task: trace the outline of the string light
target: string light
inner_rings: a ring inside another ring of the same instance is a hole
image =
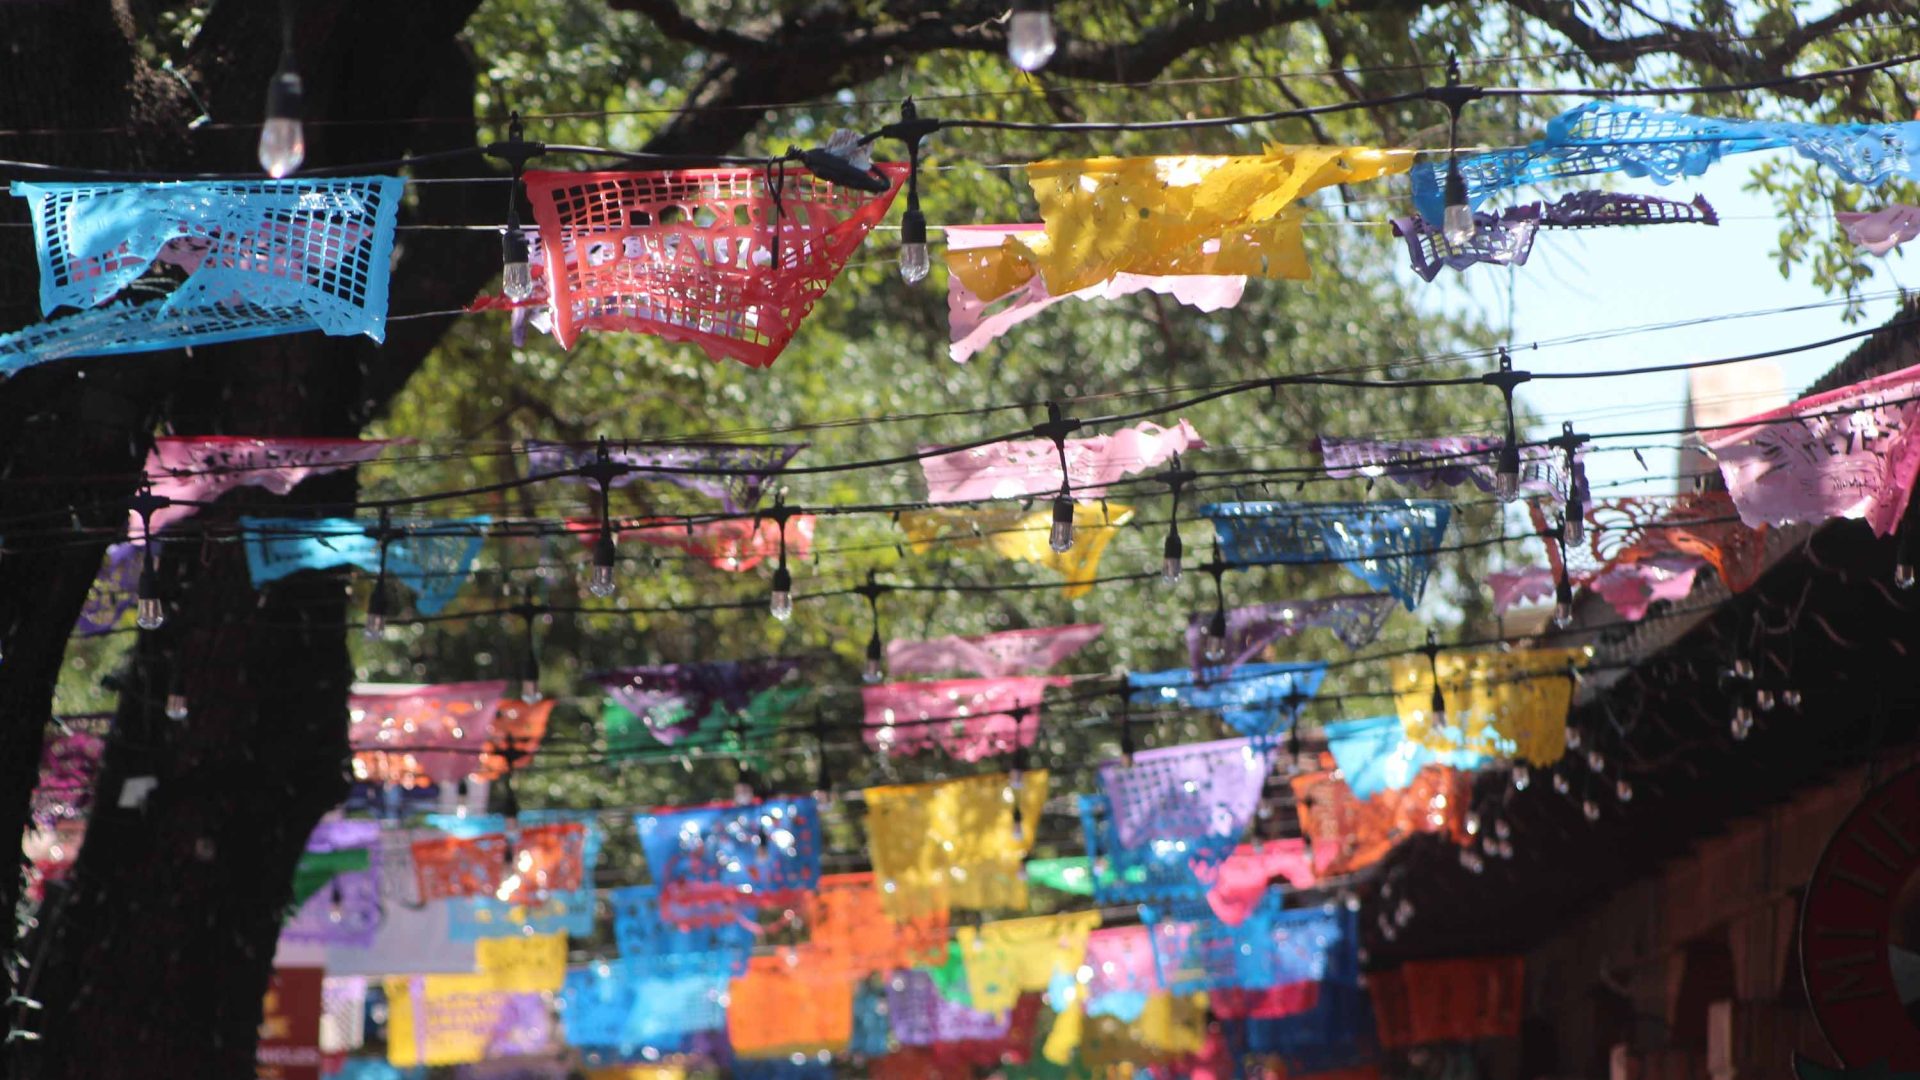
[[[1429,708],[1428,725],[1435,729],[1443,728],[1447,721],[1447,709],[1437,665],[1437,658],[1441,648],[1436,630],[1429,629],[1422,651],[1428,659],[1432,686]],[[1524,765],[1516,765],[1516,784],[1523,789],[1525,785],[1520,778]]]
[[[617,554],[615,538],[610,515],[610,489],[612,481],[632,471],[626,463],[613,460],[606,436],[601,436],[598,441],[596,460],[578,468],[578,474],[598,484],[600,489],[600,526],[593,549],[588,591],[598,598],[611,598],[617,591],[615,572]]]
[[[775,506],[765,515],[776,523],[778,532],[778,562],[772,577],[769,605],[769,611],[772,618],[782,623],[791,619],[793,602],[792,589],[792,577],[787,564],[787,524],[795,511],[784,504],[784,493],[777,492]]]
[[[1202,639],[1202,648],[1205,659],[1213,664],[1224,661],[1228,652],[1227,629],[1227,618],[1225,609],[1223,577],[1228,565],[1223,560],[1216,538],[1213,558],[1204,568],[1212,577],[1216,595],[1216,607],[1205,629]]]
[[[820,711],[816,708],[811,731],[815,742],[816,758],[815,762],[816,768],[812,794],[818,807],[831,804],[835,797],[828,761],[828,746],[826,736],[826,728]]]
[[[1633,785],[1626,777],[1616,779],[1614,789],[1616,797],[1620,803],[1631,803],[1635,793]]]
[[[899,269],[902,279],[910,285],[918,284],[930,274],[931,262],[927,241],[927,222],[921,209],[918,190],[918,176],[922,133],[906,135],[909,163],[906,206],[902,219],[899,253]],[[924,125],[920,122],[914,103],[909,98],[902,106],[901,129],[918,133]]]
[[[525,141],[519,113],[515,112],[509,118],[508,141],[489,147],[489,154],[506,158],[512,168],[512,180],[508,188],[507,222],[502,237],[502,292],[510,301],[521,302],[530,298],[534,291],[530,247],[521,224],[518,205],[522,174],[526,163],[540,148]]]
[[[1551,785],[1556,793],[1564,796],[1570,794],[1571,787],[1570,782],[1565,774],[1555,769],[1551,777]]]
[[[875,579],[875,571],[869,568],[864,584],[855,588],[853,592],[865,598],[868,602],[872,629],[866,652],[863,680],[870,685],[879,683],[885,676],[883,643],[878,612],[878,598],[892,590],[892,586],[879,584]]]
[[[1531,782],[1531,774],[1528,764],[1517,762],[1511,766],[1511,778],[1515,790],[1523,792],[1529,789]]]
[[[1120,716],[1119,723],[1120,757],[1122,765],[1129,768],[1133,766],[1136,748],[1130,712],[1131,694],[1123,685],[1120,695]]]
[[[282,0],[279,6],[282,38],[282,47],[277,70],[268,87],[265,118],[256,154],[261,166],[272,178],[282,179],[297,171],[304,162],[306,151],[302,118],[304,111],[304,85],[295,63],[295,0]]]
[[[536,621],[542,611],[533,602],[532,587],[528,586],[523,592],[521,603],[512,609],[514,614],[522,619],[524,633],[519,670],[519,699],[529,705],[538,704],[543,696],[539,688],[539,667],[536,646]]]
[[[1074,502],[1067,487],[1065,483],[1052,504],[1052,521],[1049,533],[1049,547],[1056,553],[1064,554],[1072,550],[1075,542],[1074,525]]]
[[[369,596],[364,626],[364,636],[371,641],[384,636],[390,611],[390,600],[388,592],[387,569],[389,542],[394,536],[389,509],[383,506],[379,511],[378,525],[369,533],[377,542],[377,574]]]
[[[1459,120],[1466,103],[1483,95],[1480,87],[1461,85],[1458,57],[1448,56],[1445,86],[1428,90],[1427,96],[1442,103],[1447,108],[1449,141],[1448,166],[1444,184],[1444,203],[1442,234],[1447,243],[1455,249],[1463,248],[1474,240],[1477,228],[1468,200],[1467,187],[1459,166]]]
[[[164,714],[170,720],[177,722],[185,722],[190,716],[189,701],[185,690],[184,677],[175,658],[175,665],[169,685],[169,690],[164,703]]]
[[[1563,452],[1567,488],[1568,492],[1563,514],[1564,546],[1578,547],[1585,542],[1585,524],[1587,483],[1584,466],[1579,453],[1579,447],[1589,440],[1587,436],[1575,432],[1571,422],[1563,422],[1562,434],[1547,442]]]
[[[1035,72],[1043,68],[1056,52],[1057,43],[1048,0],[1013,0],[1008,31],[1008,55],[1013,64],[1024,72]]]
[[[152,514],[173,502],[167,497],[154,495],[149,483],[143,483],[141,489],[128,500],[129,509],[139,517],[141,524],[142,565],[136,588],[136,625],[143,630],[157,630],[165,624],[166,612],[159,588],[155,553],[156,547],[152,533]]]
[[[1172,467],[1157,478],[1168,485],[1170,493],[1168,532],[1163,549],[1162,581],[1169,586],[1175,585],[1181,580],[1183,573],[1183,547],[1179,529],[1179,507],[1182,488],[1197,476],[1194,472],[1182,469],[1179,452],[1175,452],[1172,457]]]
[[[1754,714],[1748,706],[1742,704],[1735,707],[1729,726],[1730,733],[1735,742],[1743,741],[1749,737],[1754,725]]]
[[[1503,347],[1498,353],[1499,369],[1481,376],[1482,383],[1496,387],[1502,394],[1505,413],[1505,438],[1498,455],[1496,466],[1496,494],[1501,501],[1510,502],[1518,497],[1521,466],[1519,441],[1514,409],[1514,389],[1532,378],[1529,372],[1514,370],[1510,356]]]
[[[1072,550],[1074,543],[1074,502],[1071,490],[1071,476],[1065,442],[1067,435],[1080,428],[1080,420],[1064,417],[1058,402],[1046,401],[1047,420],[1031,429],[1033,436],[1053,441],[1059,459],[1061,475],[1061,487],[1052,504],[1052,521],[1049,533],[1049,547],[1056,553],[1064,554]]]

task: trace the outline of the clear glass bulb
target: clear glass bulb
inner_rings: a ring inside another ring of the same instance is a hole
[[[386,629],[385,615],[375,611],[370,611],[365,618],[363,633],[365,638],[369,640],[377,640],[383,637]]]
[[[142,630],[157,630],[165,624],[165,609],[162,601],[154,597],[140,598],[137,603],[136,624]]]
[[[1770,711],[1776,706],[1776,697],[1773,691],[1768,689],[1758,689],[1755,694],[1755,701],[1758,708],[1762,711]]]
[[[595,566],[592,570],[587,589],[592,595],[603,599],[613,597],[617,591],[614,566]]]
[[[1754,723],[1753,712],[1747,707],[1743,705],[1736,708],[1730,723],[1730,733],[1735,741],[1744,741],[1751,733]]]
[[[1054,552],[1063,554],[1072,550],[1075,540],[1073,514],[1073,504],[1070,499],[1063,497],[1055,499],[1052,512],[1052,523],[1049,534],[1049,546]]]
[[[529,705],[534,705],[540,703],[544,696],[540,690],[536,681],[532,679],[522,680],[519,697],[522,702]]]
[[[1477,811],[1468,811],[1463,820],[1464,828],[1468,835],[1477,835],[1481,831],[1482,819]]]
[[[902,278],[907,284],[918,284],[928,277],[931,267],[931,261],[927,244],[923,242],[917,243],[902,243],[899,248],[899,271]]]
[[[884,677],[884,668],[881,660],[875,657],[869,656],[866,661],[863,673],[863,681],[870,685],[880,683]]]
[[[1788,689],[1781,692],[1781,700],[1784,705],[1789,708],[1797,709],[1801,706],[1803,698],[1801,692],[1796,689]]]
[[[1583,738],[1581,728],[1570,726],[1565,731],[1565,746],[1570,751],[1581,750]]]
[[[1054,55],[1057,45],[1050,13],[1041,6],[1038,10],[1016,10],[1011,17],[1008,36],[1008,55],[1017,68],[1027,72],[1039,71]]]
[[[1504,842],[1510,839],[1511,835],[1511,825],[1504,819],[1498,819],[1495,824],[1495,834],[1498,839]]]
[[[1588,750],[1586,761],[1590,771],[1598,773],[1605,771],[1606,762],[1604,756],[1598,748]]]
[[[1558,602],[1555,607],[1552,619],[1555,627],[1560,628],[1566,628],[1572,624],[1574,617],[1573,605],[1569,602]]]
[[[1183,577],[1183,565],[1181,557],[1177,555],[1168,556],[1163,560],[1162,575],[1162,582],[1168,585],[1177,585]]]
[[[1566,544],[1570,546],[1578,546],[1584,543],[1584,512],[1577,507],[1570,505],[1568,514],[1564,523],[1564,539]]]
[[[791,619],[793,611],[793,597],[791,591],[777,589],[770,594],[769,610],[772,618],[781,622],[785,622]]]
[[[1552,777],[1552,787],[1557,794],[1565,795],[1570,792],[1570,783],[1565,775],[1556,771]]]
[[[183,721],[187,719],[190,711],[188,701],[184,694],[176,692],[168,695],[165,702],[164,711],[168,719],[176,721]]]
[[[1210,662],[1219,663],[1227,657],[1228,647],[1224,614],[1217,611],[1204,632],[1202,645],[1205,658]]]
[[[1582,813],[1589,822],[1597,822],[1601,813],[1600,805],[1594,800],[1590,798],[1582,801]]]
[[[1743,657],[1735,659],[1732,664],[1731,671],[1735,677],[1744,680],[1752,680],[1755,674],[1755,670],[1750,659]]]
[[[1916,574],[1914,566],[1908,563],[1903,562],[1896,564],[1893,573],[1893,582],[1897,588],[1905,590],[1914,588],[1916,581]]]
[[[1519,475],[1517,470],[1512,472],[1502,471],[1496,473],[1496,495],[1502,502],[1513,502],[1519,495]]]
[[[1472,211],[1463,203],[1446,205],[1443,216],[1443,234],[1448,244],[1456,248],[1464,247],[1472,242],[1477,230]]]
[[[1512,779],[1515,789],[1519,791],[1525,791],[1530,787],[1531,781],[1530,769],[1525,764],[1515,764],[1512,768]],[[1499,825],[1505,825],[1502,821]]]
[[[270,117],[264,124],[258,146],[258,160],[263,169],[274,179],[284,178],[296,172],[304,161],[306,151],[303,123],[296,117]]]
[[[518,302],[526,300],[534,294],[534,283],[530,263],[525,261],[504,263],[502,281],[502,290],[507,299]]]
[[[1615,788],[1616,798],[1623,803],[1631,802],[1634,795],[1634,788],[1629,780],[1622,778],[1616,781]]]

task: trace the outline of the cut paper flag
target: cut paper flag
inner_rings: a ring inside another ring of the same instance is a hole
[[[1291,838],[1239,845],[1229,858],[1215,866],[1196,861],[1192,868],[1200,883],[1206,887],[1206,901],[1214,916],[1227,926],[1238,927],[1252,915],[1265,896],[1278,894],[1270,885],[1277,879],[1284,878],[1294,889],[1312,888],[1317,881],[1312,856],[1304,839]]]
[[[649,732],[663,744],[670,745],[702,728],[724,720],[720,713],[745,714],[789,679],[799,666],[794,659],[766,658],[628,667],[591,676],[621,708],[644,723]],[[611,740],[624,733],[614,730],[606,733]]]
[[[571,1046],[605,1049],[624,1057],[651,1050],[664,1054],[691,1050],[699,1034],[726,1030],[728,974],[688,969],[644,959],[624,958],[568,971],[562,995],[566,1042]]]
[[[1162,989],[1156,968],[1149,929],[1144,925],[1096,929],[1088,937],[1085,961],[1088,976],[1083,993],[1086,1015],[1111,1017],[1131,1023],[1139,1017],[1149,997]]]
[[[197,513],[200,503],[212,502],[236,487],[260,487],[276,495],[286,495],[306,477],[348,469],[379,458],[395,440],[364,440],[349,438],[318,438],[214,436],[157,436],[145,464],[145,475],[153,495],[182,502],[158,508],[151,515],[151,528],[156,534],[169,524]],[[142,531],[138,514],[130,516],[128,537],[138,538]]]
[[[905,1047],[925,1047],[937,1044],[998,1039],[1006,1035],[1011,1025],[1008,1008],[992,1009],[978,1008],[950,1000],[938,993],[930,976],[922,971],[910,970],[896,973],[887,981],[887,1002],[894,1040]]]
[[[1665,184],[1701,173],[1727,155],[1790,148],[1805,159],[1830,168],[1847,182],[1873,187],[1895,176],[1920,176],[1920,121],[1888,124],[1825,124],[1710,118],[1608,101],[1590,101],[1552,119],[1544,136],[1524,147],[1460,156],[1456,162],[1466,186],[1467,206],[1477,209],[1488,196],[1523,185],[1616,172]],[[1415,206],[1430,223],[1443,221],[1445,180],[1452,162],[1434,160],[1412,167]]]
[[[371,865],[370,853],[367,847],[320,851],[307,850],[296,865],[293,883],[293,903],[301,904],[328,886],[339,876],[346,873],[369,870]]]
[[[1322,730],[1344,781],[1357,798],[1367,799],[1384,790],[1404,790],[1428,764],[1439,764],[1469,772],[1486,766],[1485,755],[1468,751],[1436,751],[1408,739],[1399,716],[1386,716],[1327,723]],[[1449,698],[1449,713],[1454,708]]]
[[[1426,765],[1404,789],[1381,789],[1368,799],[1359,799],[1346,784],[1329,771],[1298,772],[1290,779],[1303,831],[1311,844],[1317,874],[1322,878],[1357,872],[1382,860],[1397,844],[1418,834],[1436,834],[1464,844],[1471,839],[1465,828],[1465,815],[1472,798],[1473,774],[1437,765]]]
[[[1517,957],[1476,957],[1412,962],[1368,975],[1381,1047],[1400,1048],[1437,1043],[1463,1043],[1486,1039],[1517,1039],[1524,1015],[1524,960]]]
[[[773,519],[732,518],[691,523],[679,521],[619,525],[618,536],[655,546],[682,550],[708,563],[714,569],[737,573],[753,569],[765,561],[778,558],[781,547],[781,525]],[[811,555],[816,516],[808,514],[793,514],[786,524],[786,546],[790,558],[803,559]],[[577,522],[570,527],[586,542],[591,543],[597,538],[597,525]]]
[[[725,512],[732,514],[752,511],[757,507],[764,492],[795,455],[809,444],[778,444],[756,445],[690,442],[652,444],[610,441],[607,445],[610,459],[632,470],[611,479],[610,488],[622,488],[636,481],[661,480],[718,501]],[[528,440],[525,445],[528,478],[554,477],[581,483],[593,483],[573,472],[598,460],[599,445]]]
[[[1012,507],[971,510],[940,509],[902,513],[897,520],[915,554],[925,554],[937,544],[951,548],[984,544],[1006,559],[1034,563],[1061,573],[1067,582],[1061,594],[1071,600],[1092,591],[1101,557],[1109,543],[1132,518],[1134,508],[1103,502],[1074,504],[1075,545],[1066,553],[1054,552],[1049,545],[1051,509],[1025,511]]]
[[[1604,599],[1626,621],[1642,620],[1654,602],[1676,603],[1690,595],[1701,561],[1689,557],[1664,557],[1637,563],[1614,564],[1591,576],[1570,578],[1571,585],[1587,588]],[[1551,601],[1555,596],[1556,580],[1551,567],[1527,567],[1512,571],[1492,571],[1487,576],[1487,583],[1492,593],[1494,614],[1500,615],[1523,603]]]
[[[1034,676],[1007,677],[899,683],[862,687],[866,745],[890,756],[919,753],[937,747],[957,760],[975,762],[1032,746],[1039,730],[1042,696],[1046,687],[1070,685],[1066,677]]]
[[[387,1033],[388,1062],[398,1067],[454,1065],[545,1050],[551,1036],[551,1016],[542,995],[498,989],[489,975],[474,974],[389,977],[384,981],[388,1008]]]
[[[1043,770],[1028,770],[1016,791],[1008,774],[991,774],[920,784],[866,788],[868,838],[872,869],[882,888],[884,906],[893,919],[907,921],[946,909],[1023,909],[1027,903],[1027,885],[1019,870],[1032,842],[1047,798],[1048,774]],[[1022,827],[1016,832],[1014,818],[1015,799],[1020,807]]]
[[[1300,280],[1309,277],[1301,225],[1306,210],[1298,200],[1323,188],[1406,172],[1415,159],[1413,150],[1271,144],[1261,154],[1230,157],[1198,155],[1042,161],[1029,164],[1026,173],[1044,221],[1044,236],[1006,238],[998,248],[977,248],[954,266],[971,292],[984,299],[1005,296],[1037,274],[1055,297],[1095,286],[1121,273],[1148,275],[1243,275]]]
[[[1082,968],[1088,935],[1100,925],[1100,913],[1089,911],[994,921],[978,927],[963,926],[956,930],[956,940],[965,959],[971,1007],[996,1014],[1012,1010],[1022,993],[1046,991],[1057,975],[1072,977]]]
[[[803,965],[811,977],[852,979],[944,961],[948,945],[948,923],[946,910],[930,912],[906,921],[896,921],[889,915],[872,872],[822,876],[818,891],[806,902],[805,919],[810,932]]]
[[[94,784],[106,746],[104,738],[79,726],[46,738],[43,745],[37,783],[32,796],[32,820],[38,827],[51,828],[63,822],[80,820],[87,817],[93,806]]]
[[[985,270],[1004,258],[996,250],[1010,237],[1030,248],[1041,242],[1044,224],[1015,225],[947,225],[944,230],[947,245],[950,358],[963,363],[1012,328],[1031,319],[1061,300],[1112,300],[1147,291],[1168,297],[1205,313],[1235,307],[1242,297],[1247,278],[1240,274],[1156,276],[1120,272],[1105,281],[1059,296],[1048,294],[1045,281],[1036,275],[998,295],[981,295],[970,288],[968,279],[986,280],[975,261],[965,253],[988,248]]]
[[[410,847],[420,899],[425,902],[451,898],[489,896],[510,903],[533,903],[552,893],[576,890],[581,886],[585,867],[586,830],[578,823],[557,823],[523,828],[516,834],[487,834],[468,837],[440,836],[414,840]]]
[[[0,337],[0,378],[32,365],[63,358],[174,349],[312,330],[384,340],[394,228],[405,181],[391,177],[127,184],[15,182],[11,191],[29,203],[40,272],[40,303],[43,316],[68,307],[81,311]],[[133,297],[171,281],[177,283],[159,298],[138,300]]]
[[[1269,751],[1249,739],[1234,739],[1145,750],[1134,755],[1131,765],[1117,761],[1103,763],[1099,769],[1100,786],[1112,810],[1116,836],[1122,845],[1135,848],[1156,839],[1238,838],[1243,834],[1257,807],[1269,767]]]
[[[734,1052],[744,1057],[770,1057],[844,1050],[852,1035],[853,984],[812,981],[774,955],[754,957],[745,975],[732,981],[728,987],[727,1029]]]
[[[1668,566],[1674,557],[1700,559],[1709,564],[1731,592],[1742,592],[1756,582],[1765,567],[1767,526],[1750,527],[1738,520],[1736,505],[1727,491],[1689,492],[1673,498],[1624,497],[1599,500],[1590,515],[1596,526],[1589,531],[1589,551],[1600,568],[1650,562]],[[1558,545],[1546,545],[1550,565],[1560,565]],[[1536,523],[1545,520],[1535,506]]]
[[[949,636],[923,641],[889,640],[886,655],[886,669],[897,674],[936,674],[959,672],[990,678],[1045,672],[1097,639],[1104,629],[1101,624],[1079,624],[1003,631],[976,637]]]
[[[552,886],[557,863],[571,858],[571,844],[532,844],[515,853],[528,861],[524,869],[516,868],[523,879],[546,874],[548,885],[534,890],[516,889],[502,900],[497,893],[446,900],[449,939],[460,941],[476,941],[489,938],[565,934],[583,937],[592,935],[595,910],[594,871],[605,836],[593,813],[561,810],[524,811],[519,820],[526,825],[572,825],[583,830],[580,848],[578,885],[565,889]],[[505,818],[488,815],[451,819],[476,835],[506,831]],[[448,829],[447,817],[430,814],[429,822]],[[517,702],[502,702],[501,715],[510,707],[526,707]]]
[[[381,546],[374,536],[378,524],[338,518],[315,519],[241,517],[249,569],[255,588],[303,570],[353,565],[371,574],[381,570]],[[397,537],[387,544],[385,571],[414,592],[416,611],[427,616],[438,614],[466,583],[492,520],[487,515],[459,519],[394,523]]]
[[[818,887],[822,846],[821,826],[813,797],[765,799],[722,806],[674,809],[635,816],[635,823],[651,877],[659,886],[662,917],[677,925],[707,925],[728,922],[761,907],[798,905]]]
[[[1145,909],[1159,980],[1171,993],[1184,994],[1231,988],[1255,990],[1292,984],[1318,982],[1324,977],[1331,952],[1343,945],[1342,920],[1334,906],[1285,910],[1279,892],[1268,893],[1251,916],[1238,926],[1229,926],[1203,911],[1182,910],[1177,905],[1170,917],[1151,908]]]
[[[869,231],[886,213],[907,171],[904,164],[876,165],[893,183],[879,194],[838,187],[797,167],[692,169],[660,172],[527,172],[523,183],[538,222],[546,267],[554,337],[570,351],[582,330],[638,332],[700,346],[713,360],[731,359],[755,368],[770,367]]]
[[[567,937],[563,934],[486,938],[475,943],[476,963],[480,974],[489,977],[499,989],[521,992],[556,992],[562,990],[567,964]]]
[[[1322,436],[1314,441],[1329,476],[1339,478],[1384,478],[1425,491],[1468,484],[1490,495],[1498,489],[1497,458],[1505,439],[1496,437],[1450,436],[1387,440]],[[1562,503],[1569,497],[1569,479],[1563,467],[1564,452],[1551,446],[1522,446],[1518,489],[1525,494],[1549,494]],[[1575,454],[1576,469],[1585,454]],[[1578,481],[1585,496],[1583,476]]]
[[[1213,612],[1190,613],[1185,637],[1192,671],[1199,682],[1224,678],[1277,642],[1309,629],[1325,628],[1352,651],[1374,642],[1397,601],[1387,593],[1368,593],[1302,600],[1286,600],[1228,609],[1226,613],[1226,657],[1216,664],[1205,659],[1204,638]]]
[[[1198,513],[1212,520],[1224,560],[1232,565],[1339,563],[1370,587],[1391,593],[1410,611],[1418,606],[1450,518],[1451,504],[1427,500],[1383,500],[1364,503],[1303,504],[1268,502],[1217,503],[1201,506]]]
[[[1883,256],[1893,249],[1920,236],[1920,208],[1901,204],[1891,204],[1870,212],[1835,212],[1834,219],[1842,226],[1850,241],[1876,255]]]
[[[356,684],[349,698],[349,743],[354,752],[354,777],[359,782],[413,786],[454,783],[481,770],[481,751],[492,741],[503,739],[504,732],[495,733],[495,721],[507,683],[498,680],[434,685],[390,684]],[[537,743],[518,747],[530,753]]]
[[[1805,398],[1706,434],[1706,450],[1716,459],[1741,521],[1750,527],[1822,522],[1834,518],[1863,519],[1879,537],[1893,534],[1904,514],[1920,467],[1920,438],[1914,427],[1920,420],[1920,365]]]
[[[84,636],[101,634],[115,629],[126,613],[135,607],[139,577],[142,571],[143,544],[128,541],[108,545],[102,564],[75,625],[75,632]]]
[[[1511,651],[1441,652],[1431,665],[1425,656],[1395,657],[1390,666],[1396,706],[1407,739],[1438,752],[1464,751],[1545,766],[1560,760],[1565,750],[1565,724],[1572,693],[1573,673],[1587,659],[1582,649],[1518,649]],[[1432,714],[1435,665],[1445,708],[1444,715]]]
[[[377,875],[371,868],[334,873],[305,899],[282,926],[280,936],[281,942],[363,949],[373,948],[384,914]],[[363,866],[368,858],[363,848],[359,853]]]
[[[1463,246],[1447,241],[1444,231],[1418,215],[1391,221],[1393,232],[1407,241],[1413,270],[1430,283],[1444,266],[1460,271],[1476,263],[1522,265],[1526,262],[1537,227],[1573,228],[1689,224],[1718,225],[1718,216],[1702,195],[1686,202],[1646,195],[1592,190],[1571,193],[1550,204],[1539,202],[1505,209],[1499,215],[1475,213],[1475,233]]]
[[[1063,486],[1059,449],[1051,439],[1005,440],[974,448],[924,457],[921,461],[931,503],[977,502],[1055,495]],[[1184,418],[1170,429],[1146,422],[1107,435],[1065,440],[1066,478],[1075,499],[1103,499],[1108,486],[1126,476],[1155,468],[1178,454],[1205,449],[1207,444]],[[921,453],[930,453],[939,447],[922,446]]]
[[[1139,844],[1123,844],[1116,833],[1111,803],[1105,794],[1080,795],[1079,806],[1088,858],[1091,866],[1090,885],[1095,902],[1102,905],[1157,903],[1199,899],[1204,891],[1197,868],[1218,865],[1231,857],[1240,840],[1236,835],[1154,836]]]
[[[729,978],[744,973],[749,956],[758,939],[754,926],[742,921],[680,926],[664,918],[661,912],[659,885],[642,885],[614,889],[607,897],[613,916],[614,938],[621,957],[685,971],[710,970]]]
[[[1313,698],[1325,676],[1326,664],[1322,662],[1244,664],[1208,682],[1198,677],[1192,669],[1180,668],[1157,672],[1129,673],[1126,677],[1132,703],[1153,708],[1179,707],[1217,710],[1230,726],[1248,736],[1268,736],[1290,729],[1300,708]]]

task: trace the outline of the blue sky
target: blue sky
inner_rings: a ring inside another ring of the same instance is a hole
[[[1541,231],[1526,265],[1513,270],[1479,265],[1459,274],[1446,269],[1430,286],[1408,273],[1409,288],[1424,289],[1428,303],[1478,312],[1496,325],[1507,322],[1511,290],[1512,342],[1523,349],[1529,342],[1648,324],[1830,301],[1804,272],[1783,279],[1772,255],[1779,224],[1767,198],[1740,190],[1761,154],[1728,159],[1694,181],[1660,189],[1645,181],[1623,181],[1622,189],[1685,199],[1703,193],[1722,218],[1721,225]],[[1839,305],[1641,333],[1515,354],[1516,366],[1536,371],[1600,370],[1731,356],[1813,341],[1880,324],[1892,316],[1897,306],[1891,298],[1868,302],[1864,321],[1848,324]],[[1618,378],[1535,382],[1521,387],[1519,397],[1546,421],[1536,435],[1558,433],[1562,419],[1589,433],[1680,427],[1687,377],[1678,372]],[[1630,452],[1591,454],[1589,479],[1616,494],[1671,491],[1675,456],[1670,452],[1645,454],[1652,478]],[[1858,341],[1774,360],[1791,396],[1841,360]],[[1900,275],[1919,278],[1895,251],[1867,287],[1871,294],[1895,290]]]

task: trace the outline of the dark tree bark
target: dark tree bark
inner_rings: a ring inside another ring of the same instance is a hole
[[[7,1040],[9,1075],[49,1077],[250,1077],[261,1004],[292,872],[313,824],[345,792],[347,663],[344,575],[307,573],[255,591],[235,542],[163,544],[160,566],[173,608],[166,628],[142,635],[127,672],[86,842],[68,883],[51,895],[10,974],[27,1004],[9,1014],[22,1038]],[[393,322],[385,345],[309,334],[197,350],[51,364],[0,383],[0,837],[23,833],[47,719],[68,636],[109,541],[118,538],[155,429],[188,434],[353,435],[397,394],[446,330],[450,319]],[[260,0],[215,0],[175,77],[155,64],[156,0],[76,0],[0,7],[0,157],[103,169],[250,172],[265,85],[279,54],[276,5]],[[875,77],[897,60],[935,51],[1004,49],[1001,0],[941,4],[808,5],[759,24],[720,28],[695,21],[669,0],[608,0],[649,17],[664,37],[707,54],[693,101],[646,149],[679,153],[728,152],[763,120],[767,106],[817,99]],[[472,125],[404,123],[409,118],[470,116],[475,74],[457,36],[479,0],[300,0],[298,42],[308,94],[310,163],[357,162],[473,145]],[[1217,0],[1118,42],[1066,38],[1049,77],[1150,80],[1187,52],[1321,16],[1313,0]],[[492,277],[498,252],[486,233],[403,232],[390,295],[394,314],[459,309]],[[1513,0],[1604,64],[1662,51],[1749,77],[1786,69],[1809,38],[1748,52],[1679,30],[1648,38],[1612,39],[1577,5]],[[283,500],[243,489],[198,518],[216,529],[246,509],[282,515],[352,503],[358,484],[351,473],[306,482]],[[416,185],[411,218],[441,223],[498,221],[505,193],[498,184]],[[0,328],[39,319],[29,231],[0,228]],[[1416,12],[1435,0],[1352,0],[1341,11]],[[1852,3],[1820,20],[1827,29],[1889,10],[1885,3]],[[142,776],[159,783],[142,807],[119,807],[124,782]],[[185,724],[165,719],[161,701],[178,684],[193,706]],[[0,873],[0,911],[19,901],[19,880]],[[0,198],[0,223],[26,220],[19,201]],[[217,124],[191,131],[199,97]],[[448,175],[474,175],[478,161],[447,167]]]

